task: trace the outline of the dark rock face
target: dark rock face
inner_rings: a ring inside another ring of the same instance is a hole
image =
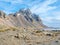
[[[33,13],[32,18],[33,18],[37,21],[39,21],[40,20],[38,15],[34,14]]]
[[[38,28],[44,28],[46,26],[42,22],[40,18],[38,15],[32,13],[30,10],[30,9],[22,9],[20,10],[14,14],[10,14],[6,17],[7,18],[7,20],[5,19],[6,21],[4,22],[4,24],[7,23],[7,25],[10,25],[11,24],[11,26],[16,26],[16,27],[24,27],[24,28],[27,28],[27,27],[34,27],[37,28],[38,27]],[[0,11],[0,17],[4,17],[5,18],[5,13],[4,13]],[[7,20],[9,20],[7,21]]]

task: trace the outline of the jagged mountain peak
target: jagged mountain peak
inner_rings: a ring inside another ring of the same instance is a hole
[[[29,8],[23,8],[21,9],[12,15],[16,17],[17,16],[22,15],[27,16],[31,16],[32,14],[32,13]]]
[[[30,9],[28,8],[23,8],[19,10],[18,13],[27,14],[25,15],[30,15],[31,13]]]
[[[29,13],[30,9],[28,8],[23,8],[18,11],[21,12],[24,11],[22,12],[28,11]]]

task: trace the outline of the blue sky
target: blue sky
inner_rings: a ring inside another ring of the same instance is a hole
[[[34,13],[38,14],[41,18],[44,24],[51,27],[60,27],[60,0],[0,0],[0,10],[2,10],[7,13],[7,14],[16,12],[17,11],[22,8],[30,8],[32,12],[33,13]]]

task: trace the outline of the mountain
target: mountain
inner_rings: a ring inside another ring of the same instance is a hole
[[[48,26],[45,26],[42,22],[42,21],[38,15],[34,14],[29,10],[31,9],[20,9],[20,10],[13,14],[6,15],[3,11],[0,11],[0,25],[12,26],[17,27],[30,28],[28,27],[35,28],[46,28]]]

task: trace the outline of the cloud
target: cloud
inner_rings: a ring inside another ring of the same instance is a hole
[[[53,10],[57,8],[56,6],[49,6],[51,4],[55,3],[57,0],[47,0],[42,2],[41,4],[40,2],[37,2],[38,4],[31,7],[31,10],[33,13],[39,14],[40,16],[42,16],[42,20],[49,21],[50,22],[53,18],[49,16],[50,14],[49,14],[49,11]],[[42,15],[43,15],[43,16]],[[44,17],[45,16],[45,17]],[[46,20],[45,19],[46,19]]]
[[[19,7],[19,3],[21,5],[23,1],[24,0],[0,0],[0,6],[4,12],[8,13],[6,14],[13,13],[17,10],[18,10],[20,6]]]
[[[60,22],[60,11],[55,11],[51,13],[54,15],[54,19],[57,20],[59,20]]]
[[[51,4],[56,2],[58,0],[52,0],[54,1],[50,0],[47,0],[43,2],[38,4],[31,7],[31,11],[34,13],[40,14],[41,13],[45,13],[49,11],[50,10],[56,9],[58,7],[54,6],[48,6]]]
[[[13,4],[14,2],[14,4],[17,3],[22,3],[22,0],[0,0],[0,1],[5,2],[9,2]]]

